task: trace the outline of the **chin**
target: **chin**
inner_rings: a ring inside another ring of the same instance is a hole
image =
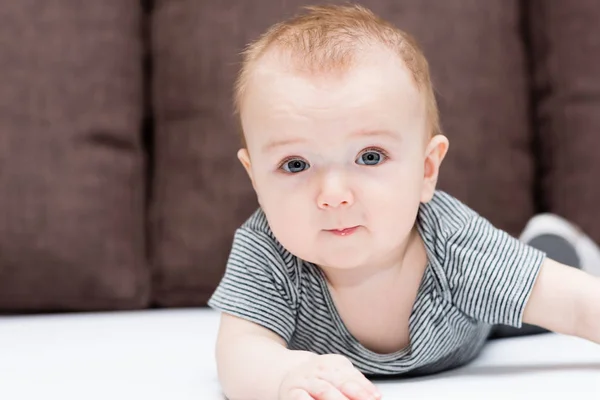
[[[334,255],[330,255],[322,257],[319,257],[319,261],[316,264],[335,269],[346,270],[358,268],[365,264],[366,259],[367,258],[357,254],[351,254],[351,252],[348,252],[344,254]]]

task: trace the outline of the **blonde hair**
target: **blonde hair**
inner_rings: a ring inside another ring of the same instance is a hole
[[[256,40],[248,45],[244,51],[242,65],[236,80],[234,92],[235,113],[239,113],[254,65],[263,57],[268,50],[275,49],[290,56],[295,67],[311,73],[338,71],[343,72],[349,69],[356,61],[360,44],[380,44],[393,51],[404,63],[410,72],[417,87],[424,97],[427,110],[430,132],[432,136],[441,133],[438,110],[430,76],[428,63],[420,47],[412,36],[379,17],[366,8],[358,5],[324,5],[305,7],[307,13],[299,15],[274,25]]]

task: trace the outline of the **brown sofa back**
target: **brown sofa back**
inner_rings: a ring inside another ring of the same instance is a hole
[[[530,25],[532,70],[533,75],[532,94],[535,106],[533,116],[538,135],[539,195],[542,209],[551,211],[576,223],[597,242],[600,243],[600,186],[597,182],[600,171],[600,158],[597,150],[600,144],[600,2],[593,0],[579,0],[569,2],[533,0],[527,2]]]
[[[145,154],[141,142],[140,127],[143,91],[140,61],[143,44],[139,35],[142,13],[136,0],[117,0],[80,3],[64,0],[51,2],[26,0],[4,3],[0,12],[0,62],[2,81],[0,87],[0,271],[0,309],[18,311],[141,308],[149,303],[150,284],[145,252]]]
[[[64,311],[205,305],[222,275],[235,229],[258,207],[250,184],[235,155],[240,143],[231,105],[232,84],[240,62],[238,53],[270,25],[312,3],[300,0],[153,1],[109,0],[78,6],[66,1],[25,0],[8,4],[0,12],[0,61],[4,78],[0,90],[0,213],[0,311]],[[416,36],[430,62],[444,132],[451,140],[450,152],[442,168],[440,186],[515,236],[535,212],[552,211],[573,220],[600,242],[600,190],[594,179],[600,168],[595,149],[600,145],[600,54],[595,22],[600,18],[600,3],[593,0],[566,2],[535,0],[366,0],[361,3]],[[143,127],[144,107],[149,108],[150,131]],[[144,50],[149,54],[150,69],[143,68]],[[142,5],[151,3],[152,9],[144,13]]]

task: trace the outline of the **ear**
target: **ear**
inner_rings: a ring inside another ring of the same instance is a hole
[[[425,203],[431,200],[435,191],[438,179],[440,167],[449,147],[449,142],[446,136],[440,134],[431,138],[426,148],[424,164],[424,178],[421,197],[421,201]]]
[[[237,152],[237,156],[247,173],[251,181],[253,188],[256,189],[255,186],[252,172],[251,163],[251,162],[248,150],[246,148],[242,148]]]

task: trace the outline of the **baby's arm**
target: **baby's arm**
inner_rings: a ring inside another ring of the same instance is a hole
[[[283,339],[272,331],[245,320],[223,313],[221,319],[216,349],[217,365],[219,378],[224,394],[231,400],[270,399],[277,399],[279,386],[286,372],[295,366],[307,361],[314,355],[308,352],[287,350]]]
[[[600,279],[578,269],[564,265],[550,259],[546,258],[542,266],[526,307],[524,311],[523,322],[539,326],[558,333],[578,336],[600,344]]]
[[[373,400],[381,398],[376,389],[345,357],[338,355],[318,355],[310,352],[290,350],[286,348],[285,341],[275,333],[261,326],[223,312],[218,336],[216,352],[218,374],[222,389],[227,398],[231,400],[259,400],[298,399],[339,400],[343,399],[356,400]]]

